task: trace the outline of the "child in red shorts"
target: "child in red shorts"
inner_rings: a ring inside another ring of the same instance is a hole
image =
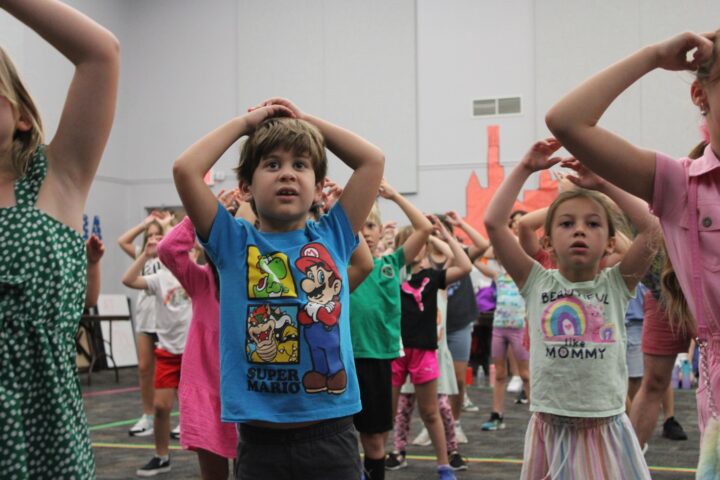
[[[147,243],[145,249],[135,260],[123,277],[123,284],[130,288],[146,290],[149,295],[154,295],[156,300],[156,331],[158,338],[158,345],[155,351],[156,363],[154,381],[154,429],[156,454],[146,465],[136,471],[138,476],[153,476],[170,471],[169,445],[170,431],[170,416],[180,379],[181,361],[192,313],[190,299],[178,281],[169,271],[162,269],[152,275],[140,276],[141,268],[149,256],[155,253],[157,248],[157,240],[150,239]]]

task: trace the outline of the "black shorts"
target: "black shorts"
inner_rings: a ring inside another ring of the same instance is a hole
[[[388,432],[393,426],[392,397],[392,372],[390,359],[373,359],[357,358],[355,364],[363,410],[353,416],[355,427],[359,432],[371,434]]]
[[[239,439],[235,469],[235,478],[241,480],[269,479],[280,480],[311,479],[316,480],[361,479],[362,471],[357,434],[349,416],[325,421],[305,427],[286,429],[271,429],[242,424],[238,427]]]

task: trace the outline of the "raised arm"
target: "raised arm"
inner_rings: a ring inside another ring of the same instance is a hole
[[[534,257],[542,247],[540,240],[537,234],[537,230],[543,226],[548,212],[548,207],[544,207],[533,211],[521,217],[518,222],[518,238],[520,245],[529,256]]]
[[[372,271],[374,267],[374,258],[369,248],[362,235],[359,235],[359,243],[352,255],[347,270],[348,279],[350,292],[352,293],[365,279]]]
[[[432,215],[430,218],[434,228],[441,240],[447,243],[453,255],[446,270],[446,285],[454,282],[469,274],[472,269],[472,264],[469,258],[465,253],[461,245],[450,232],[446,229],[444,225],[436,216]]]
[[[82,215],[89,190],[111,130],[115,110],[120,60],[119,43],[112,33],[71,7],[55,0],[0,0],[0,7],[35,31],[75,65],[75,72],[69,88],[55,136],[49,144],[47,151],[49,166],[47,179],[38,198],[37,206],[76,231],[82,230]]]
[[[652,151],[636,147],[624,139],[598,126],[598,121],[609,106],[622,92],[647,73],[657,68],[672,70],[694,69],[711,57],[713,48],[712,35],[700,35],[685,33],[661,43],[644,48],[593,76],[568,94],[552,107],[546,116],[546,123],[553,134],[561,141],[564,146],[592,170],[615,185],[648,202],[652,201],[655,170],[655,155]],[[686,54],[697,47],[691,61],[686,61]]]
[[[178,280],[191,297],[197,290],[196,286],[206,277],[202,268],[195,263],[190,257],[190,253],[195,245],[195,231],[192,223],[189,217],[185,217],[178,225],[169,232],[157,246],[158,256],[163,264]]]
[[[475,261],[474,265],[483,275],[494,280],[497,278],[499,272],[488,265],[488,264],[481,261]]]
[[[466,233],[470,239],[472,243],[468,250],[468,254],[471,260],[472,261],[484,254],[486,250],[490,247],[490,242],[481,234],[454,211],[450,211],[446,213],[446,217],[453,227],[458,227]]]
[[[293,112],[281,105],[272,105],[257,108],[245,115],[233,119],[206,135],[183,152],[173,165],[173,175],[176,188],[187,213],[195,227],[198,234],[202,239],[207,240],[217,211],[218,202],[211,190],[204,182],[204,177],[206,173],[219,159],[239,138],[252,132],[258,124],[267,118],[275,116],[293,116]]]
[[[265,101],[260,106],[282,105],[292,110],[294,116],[312,124],[320,130],[330,151],[352,169],[353,173],[345,186],[339,201],[350,221],[354,232],[358,232],[362,227],[370,212],[383,175],[385,161],[383,152],[376,146],[354,133],[350,131],[314,116],[302,112],[289,100],[275,97]]]
[[[97,305],[98,298],[100,293],[101,286],[100,261],[105,251],[104,243],[96,236],[92,235],[86,243],[87,269],[87,284],[85,302],[85,308]]]
[[[118,238],[118,244],[125,253],[133,259],[136,259],[136,251],[134,243],[135,239],[144,231],[148,224],[158,219],[157,212],[154,211],[146,217],[144,221],[125,232]]]
[[[563,160],[563,167],[571,168],[577,172],[577,176],[568,176],[569,180],[582,188],[592,188],[608,196],[628,217],[637,230],[637,234],[620,262],[620,271],[629,290],[633,289],[645,274],[655,257],[659,244],[660,227],[658,219],[651,214],[647,203],[612,184],[603,180],[575,159]]]
[[[535,143],[519,163],[504,180],[494,195],[485,213],[485,225],[494,253],[518,287],[522,289],[535,261],[521,248],[507,223],[514,203],[528,177],[537,170],[546,169],[559,162],[559,158],[550,158],[560,147],[559,142],[552,137]]]
[[[126,287],[140,290],[147,289],[147,283],[141,274],[142,269],[147,260],[149,259],[148,250],[156,248],[157,244],[156,240],[150,239],[146,245],[146,249],[138,255],[126,272],[124,274],[122,278],[122,282]]]
[[[414,231],[407,239],[403,245],[405,260],[406,264],[410,264],[420,252],[433,230],[433,226],[423,213],[408,200],[400,194],[383,178],[379,190],[379,195],[384,198],[394,202],[399,206],[410,222]]]

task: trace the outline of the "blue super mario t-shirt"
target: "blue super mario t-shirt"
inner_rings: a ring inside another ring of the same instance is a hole
[[[337,205],[318,222],[308,221],[303,230],[278,233],[259,232],[246,221],[234,218],[220,205],[208,239],[203,245],[218,269],[220,277],[220,337],[222,421],[243,422],[254,420],[273,422],[300,422],[347,416],[360,411],[361,407],[352,351],[349,320],[349,293],[346,267],[358,240],[341,205]]]

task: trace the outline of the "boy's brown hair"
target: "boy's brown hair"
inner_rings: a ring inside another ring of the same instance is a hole
[[[263,121],[247,139],[242,147],[238,166],[234,169],[239,182],[243,181],[248,184],[252,183],[252,177],[261,160],[279,147],[296,154],[305,154],[309,156],[314,170],[316,183],[322,182],[325,178],[327,171],[327,158],[325,150],[325,142],[319,130],[308,122],[302,120],[284,117],[275,117]]]

